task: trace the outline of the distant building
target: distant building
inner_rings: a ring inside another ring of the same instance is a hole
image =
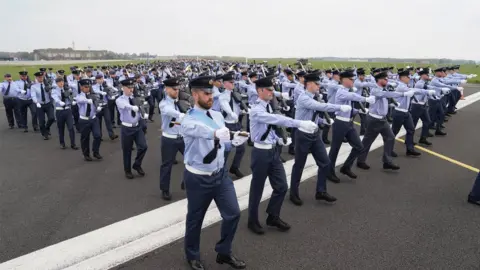
[[[102,59],[106,57],[109,51],[105,50],[75,50],[71,48],[51,48],[47,49],[38,49],[33,51],[35,61],[42,60],[89,60]]]

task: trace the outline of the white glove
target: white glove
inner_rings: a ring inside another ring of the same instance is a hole
[[[427,90],[429,96],[433,96],[436,92],[435,90]]]
[[[397,83],[393,82],[389,82],[390,85],[394,87],[398,86],[397,85]]]
[[[450,89],[446,88],[442,88],[441,90],[443,94],[448,94],[450,91]]]
[[[403,95],[405,97],[413,97],[415,93],[415,91],[406,91],[408,92],[404,92]]]
[[[467,83],[467,80],[461,80],[460,83],[463,84]]]
[[[239,136],[240,131],[238,131],[234,133],[234,136],[232,141],[232,145],[236,147],[241,145],[245,143],[248,139],[250,137],[246,136]]]
[[[397,106],[393,103],[391,103],[390,102],[389,107],[394,108]]]
[[[301,121],[300,124],[299,128],[304,130],[304,131],[308,133],[311,133],[316,132],[314,131],[318,129],[318,125],[311,121]]]
[[[282,92],[281,95],[284,100],[290,100],[290,97],[288,93],[286,92]]]
[[[225,142],[230,141],[230,132],[228,128],[224,127],[223,128],[217,129],[215,132],[215,137],[217,137],[220,141],[221,142]]]
[[[138,112],[139,111],[139,107],[137,106],[132,106],[131,110],[135,112]]]
[[[185,116],[185,114],[184,113],[180,113],[179,118],[178,116],[177,122],[180,122],[180,124]]]
[[[91,99],[87,99],[87,103],[90,104],[94,103],[93,102],[93,100]]]
[[[334,120],[332,119],[330,119],[330,123],[325,120],[323,120],[323,123],[326,125],[331,126],[334,122]]]
[[[288,106],[287,106],[283,109],[286,111],[290,111],[290,107]]]
[[[474,77],[471,73],[471,75],[467,75],[468,80],[469,79],[472,79]]]
[[[103,91],[99,91],[100,94],[103,95],[107,95],[107,93]]]
[[[289,137],[287,137],[287,141],[286,144],[282,138],[280,138],[277,142],[278,144],[282,146],[287,146],[291,144],[292,143],[292,139]]]
[[[374,104],[376,99],[375,100],[375,96],[368,96],[370,97],[366,97],[366,102],[370,104]]]
[[[36,103],[36,106],[37,108],[41,108],[41,104],[40,103]]]
[[[340,105],[340,110],[343,112],[350,112],[352,108],[350,105]]]
[[[100,107],[99,105],[97,108],[97,111],[101,111],[102,109],[101,105]]]
[[[462,87],[457,87],[458,92],[459,91],[463,91],[465,89]]]
[[[353,91],[356,92],[359,90],[355,87],[353,87]]]
[[[249,114],[249,110],[247,108],[246,110],[242,110],[241,113],[242,114]]]
[[[146,112],[143,116],[144,119],[147,119],[149,116],[148,112],[147,114]]]
[[[58,104],[63,107],[64,105],[65,107],[65,102],[59,101]]]
[[[24,94],[22,95],[26,94],[27,91],[23,90],[19,91],[22,93],[20,94]]]
[[[232,114],[230,116],[236,120],[238,120],[238,115],[236,113],[232,112]]]
[[[77,104],[76,101],[72,101],[72,105],[76,105]]]

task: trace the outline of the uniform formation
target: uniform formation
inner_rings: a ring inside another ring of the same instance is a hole
[[[299,62],[297,67],[269,66],[265,63],[248,65],[224,62],[179,60],[179,61],[147,63],[123,66],[71,67],[71,74],[67,75],[65,71],[42,68],[34,74],[36,80],[30,80],[27,72],[20,72],[18,80],[14,81],[11,74],[5,74],[5,81],[0,85],[9,126],[29,133],[28,112],[32,130],[39,132],[44,140],[50,140],[52,124],[57,123],[60,147],[66,150],[65,127],[68,131],[71,149],[77,150],[76,133],[80,133],[80,147],[85,161],[101,160],[102,124],[104,122],[110,140],[118,139],[113,129],[119,127],[125,175],[127,179],[134,179],[132,169],[143,177],[146,173],[142,168],[142,161],[148,148],[146,136],[148,123],[153,122],[156,106],[161,120],[161,144],[160,189],[163,200],[171,200],[170,186],[172,167],[176,163],[175,156],[179,151],[184,157],[185,171],[180,187],[185,190],[188,202],[185,239],[186,259],[192,269],[204,269],[199,250],[201,228],[205,214],[213,199],[216,203],[223,219],[221,237],[216,246],[217,262],[242,270],[247,264],[232,254],[232,244],[240,217],[240,210],[231,176],[242,179],[244,172],[239,170],[246,147],[251,147],[251,181],[248,210],[248,229],[257,235],[266,234],[258,213],[266,179],[269,179],[273,192],[267,207],[266,225],[287,232],[291,226],[281,218],[281,208],[288,189],[287,179],[281,155],[283,148],[294,157],[289,198],[292,203],[299,206],[303,204],[299,191],[299,184],[308,154],[312,154],[318,167],[316,189],[312,195],[318,200],[331,203],[337,200],[327,189],[327,180],[339,184],[342,180],[337,176],[335,165],[342,143],[348,142],[352,146],[352,150],[339,172],[349,178],[356,178],[352,165],[363,170],[370,170],[367,160],[371,145],[380,134],[384,141],[383,170],[399,170],[393,159],[399,155],[393,151],[395,138],[402,126],[406,129],[405,155],[415,157],[421,155],[413,148],[416,143],[430,146],[429,136],[447,136],[445,122],[456,113],[456,104],[461,98],[465,80],[477,76],[458,73],[459,66],[432,69],[410,67],[394,71],[394,67],[365,69],[359,68],[312,70]],[[414,141],[415,128],[420,118],[423,123],[419,142]],[[356,118],[360,123],[360,135],[354,128]],[[234,155],[231,166],[227,168],[227,157]],[[136,148],[136,156],[132,164],[134,144]],[[331,145],[328,154],[325,145]],[[90,150],[90,136],[93,140]]]

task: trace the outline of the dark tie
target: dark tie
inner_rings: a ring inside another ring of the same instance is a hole
[[[41,86],[41,96],[42,102],[45,102],[45,92],[44,87],[42,82],[40,86]]]
[[[79,82],[77,82],[77,86],[78,94],[80,94],[81,90]]]
[[[233,103],[233,96],[232,98],[233,93],[231,93],[229,104],[231,108],[232,112],[234,112]]]
[[[129,98],[129,104],[133,106],[134,106],[133,99],[131,98]],[[131,115],[134,119],[136,117],[136,113],[132,110],[131,111]]]
[[[170,123],[169,126],[171,128],[175,125],[174,123],[176,120],[175,116],[174,118],[172,118]],[[174,101],[174,107],[176,111],[179,111],[178,106],[178,102],[176,101]]]
[[[273,127],[276,127],[273,125],[268,125],[266,132],[264,133],[260,139],[262,141],[266,140],[267,137]],[[267,104],[266,109],[267,112],[270,113],[271,113],[270,106],[271,105]]]
[[[87,103],[86,116],[86,117],[90,117],[91,111],[91,104]],[[88,99],[90,99],[88,95],[87,98]]]
[[[24,81],[24,90],[27,91],[27,81]]]
[[[101,84],[100,87],[100,91],[103,91],[103,88]],[[100,99],[103,99],[103,97],[104,96],[100,95]]]
[[[11,86],[11,82],[8,82],[8,86],[6,92],[5,91],[5,96],[8,96],[9,94],[9,93]]]
[[[214,148],[204,157],[203,162],[205,164],[210,164],[216,158],[218,150],[220,147],[219,139],[215,138],[214,141]],[[209,111],[207,111],[206,115],[213,120],[213,119]]]

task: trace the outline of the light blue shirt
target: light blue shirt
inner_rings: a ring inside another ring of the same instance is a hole
[[[370,94],[371,96],[375,96],[375,102],[374,104],[370,104],[369,111],[371,113],[381,116],[385,117],[387,115],[389,106],[387,98],[395,98],[403,96],[403,93],[397,92],[385,91],[377,85],[377,86],[371,89],[371,93]]]
[[[317,111],[326,112],[334,112],[340,109],[340,105],[326,103],[322,103],[314,100],[314,94],[307,91],[300,94],[296,103],[296,107],[295,118],[297,120],[301,120],[312,121],[313,114]],[[323,119],[319,118],[318,113],[313,122],[319,124],[323,124]]]
[[[161,113],[161,117],[162,123],[161,127],[163,132],[174,135],[180,135],[181,129],[179,125],[174,125],[170,128],[170,123],[174,117],[177,121],[180,116],[181,113],[178,108],[175,107],[175,100],[170,97],[171,96],[166,95],[165,98],[160,101],[159,106]]]
[[[26,100],[30,100],[31,98],[31,89],[29,88],[25,89],[28,84],[27,82],[22,80],[19,80],[15,82],[17,85],[18,92],[17,96],[19,99]],[[27,92],[24,94],[23,94],[19,91],[24,90]]]
[[[88,117],[91,119],[93,119],[96,115],[96,113],[97,109],[93,103],[92,104],[88,104],[87,100],[87,96],[82,92],[75,97],[75,99],[78,105],[79,115],[84,117]],[[86,115],[88,105],[90,105],[91,110],[89,116]]]
[[[44,83],[37,83],[31,86],[31,97],[34,103],[46,104],[50,102],[50,100],[51,102],[50,93],[45,90],[46,87]],[[42,100],[42,94],[41,87],[43,87],[44,91],[44,100]]]
[[[133,99],[133,95],[129,96],[123,95],[116,99],[116,102],[117,108],[120,113],[120,118],[121,122],[129,123],[130,124],[134,125],[138,124],[141,117],[140,112],[141,111],[135,112],[135,117],[132,117],[131,113],[132,111],[132,107],[135,105],[130,105],[129,100],[129,99]]]
[[[340,84],[337,88],[336,94],[334,99],[335,103],[333,104],[342,105],[347,105],[352,106],[351,102],[354,101],[360,102],[364,102],[366,101],[366,97],[364,97],[354,92],[350,92],[350,90],[341,85]],[[334,113],[338,116],[347,118],[351,118],[352,114],[356,114],[356,109],[352,109],[352,111],[348,112],[337,111]]]
[[[19,93],[18,87],[16,83],[13,81],[10,82],[10,89],[8,95],[6,95],[6,92],[8,88],[9,82],[7,81],[5,81],[0,84],[0,91],[1,89],[2,96],[11,98],[12,97],[17,97],[17,96]]]
[[[221,111],[226,113],[225,120],[228,124],[233,122],[238,121],[238,118],[233,118],[231,113],[235,113],[238,117],[240,114],[241,109],[239,105],[236,101],[232,99],[232,91],[230,90],[225,89],[225,91],[219,95],[219,104],[220,102]],[[232,102],[233,109],[232,107],[231,107],[230,102]]]
[[[64,89],[57,86],[55,86],[52,91],[52,98],[55,102],[55,107],[60,107],[62,106],[58,103],[63,100],[61,100],[61,95],[63,91],[64,93]],[[71,106],[71,102],[70,99],[66,98],[65,99],[63,102],[65,103],[65,106]]]

